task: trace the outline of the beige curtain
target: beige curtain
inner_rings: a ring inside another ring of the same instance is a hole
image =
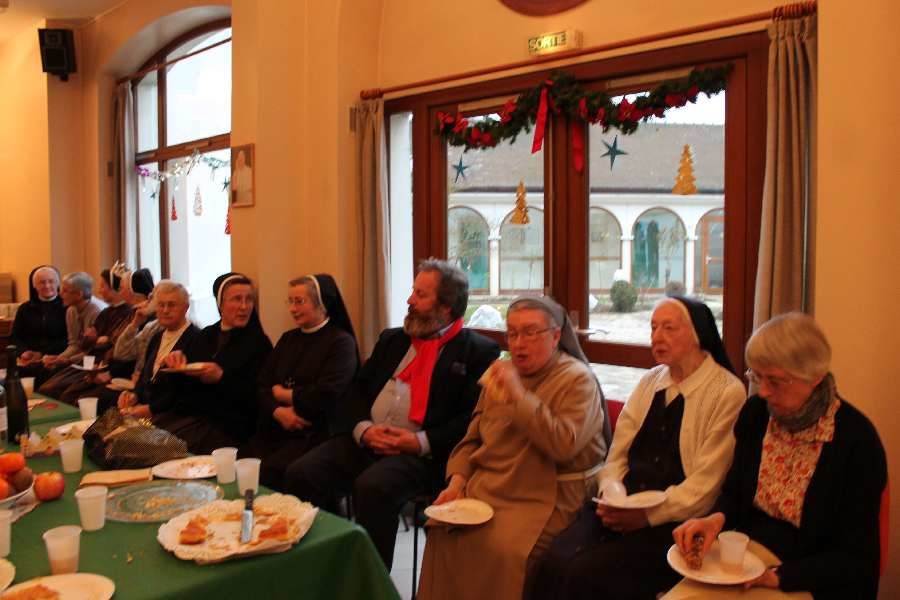
[[[135,173],[136,125],[131,81],[118,84],[115,100],[115,175],[116,185],[119,234],[119,259],[131,268],[139,267],[138,261],[139,241],[138,212],[138,179]]]
[[[799,18],[773,21],[769,26],[770,43],[769,47],[766,166],[762,207],[761,229],[754,312],[754,327],[775,315],[792,310],[812,311],[812,290],[815,240],[816,160],[816,124],[817,56],[816,15]]]
[[[356,124],[358,197],[362,246],[362,323],[359,329],[360,347],[363,356],[368,356],[374,346],[380,332],[387,326],[388,320],[390,265],[390,225],[386,147],[384,127],[383,99],[361,101],[356,107]]]

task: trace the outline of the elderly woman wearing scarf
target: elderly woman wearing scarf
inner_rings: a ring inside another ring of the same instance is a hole
[[[260,477],[263,484],[276,489],[283,489],[285,469],[294,461],[329,437],[329,421],[342,409],[341,402],[359,366],[359,357],[354,330],[336,282],[327,273],[300,277],[289,282],[288,309],[298,327],[283,334],[259,375],[257,395],[260,414],[257,432],[242,453],[262,458]]]
[[[436,498],[435,505],[464,497],[483,500],[494,508],[494,517],[482,526],[457,528],[433,525],[428,533],[418,597],[428,599],[485,598],[519,600],[527,575],[555,536],[572,522],[584,500],[594,492],[594,476],[608,449],[608,422],[600,386],[580,348],[564,309],[551,299],[526,297],[515,300],[508,309],[507,322],[510,361],[496,361],[482,378],[483,389],[466,434],[450,455],[446,472],[449,486]]]
[[[778,599],[797,598],[874,600],[878,594],[880,549],[879,540],[879,506],[887,478],[885,452],[873,424],[838,394],[829,368],[831,351],[824,334],[812,318],[797,312],[776,317],[761,326],[749,340],[745,353],[749,379],[758,392],[748,400],[735,425],[736,444],[734,460],[713,513],[702,519],[691,519],[673,531],[676,543],[684,552],[698,533],[704,536],[703,555],[723,528],[736,529],[751,536],[750,550],[762,559],[768,569],[757,579],[748,583],[749,590],[729,590],[725,595],[712,587],[683,582],[666,595],[667,600],[731,598]]]
[[[255,295],[251,280],[240,273],[227,273],[214,280],[213,291],[221,317],[220,321],[203,329],[193,347],[187,354],[177,351],[170,353],[164,361],[168,367],[183,367],[191,359],[202,364],[202,369],[184,372],[182,376],[193,377],[203,384],[200,397],[179,396],[172,409],[154,417],[154,423],[184,439],[192,453],[206,454],[219,447],[236,445],[247,440],[255,428],[257,415],[255,402],[256,382],[259,372],[272,349],[271,343],[262,328],[255,307]]]
[[[651,352],[660,365],[649,371],[641,380],[620,414],[606,465],[600,476],[604,489],[607,481],[621,482],[629,494],[652,490],[663,490],[667,495],[661,504],[645,509],[586,504],[574,525],[558,537],[539,570],[532,591],[531,598],[650,599],[679,580],[667,564],[666,553],[671,543],[671,532],[679,521],[707,513],[714,503],[731,462],[734,448],[733,425],[745,400],[745,390],[732,369],[708,306],[683,297],[667,298],[657,304],[651,319]]]

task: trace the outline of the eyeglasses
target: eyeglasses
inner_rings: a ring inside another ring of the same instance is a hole
[[[232,296],[226,299],[224,303],[238,306],[243,305],[254,305],[254,297],[249,294],[247,295],[238,295]]]
[[[535,341],[542,333],[556,329],[551,327],[540,329],[527,329],[521,332],[515,331],[508,331],[505,335],[507,342],[515,342],[520,339],[527,343]]]
[[[777,390],[782,389],[792,384],[795,380],[788,378],[775,377],[757,374],[753,369],[748,369],[745,373],[745,378],[754,385],[758,386],[764,383],[772,390]]]
[[[307,299],[303,298],[299,298],[287,297],[284,304],[288,307],[297,306],[302,306],[307,303]]]

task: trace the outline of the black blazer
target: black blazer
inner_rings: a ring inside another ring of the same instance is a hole
[[[203,386],[198,379],[179,374],[157,372],[157,377],[153,377],[153,367],[156,355],[159,349],[164,329],[153,336],[147,346],[143,368],[134,390],[140,403],[149,404],[152,413],[156,415],[175,408],[178,396],[184,393],[196,395],[204,394]],[[189,362],[202,361],[204,348],[201,339],[201,330],[190,323],[171,350],[181,350]]]
[[[715,509],[726,514],[726,528],[736,528],[765,545],[784,562],[778,571],[783,592],[810,591],[816,600],[850,598],[875,600],[878,588],[880,555],[879,520],[880,499],[887,480],[885,453],[874,426],[862,413],[844,400],[835,417],[835,431],[833,441],[824,444],[819,460],[806,492],[799,530],[787,522],[770,517],[754,506],[763,441],[769,419],[766,402],[756,395],[748,400],[735,425],[736,446],[734,459]]]
[[[423,424],[431,449],[433,475],[436,481],[443,482],[446,463],[450,453],[464,435],[480,393],[478,380],[491,363],[499,356],[499,346],[493,341],[464,327],[457,336],[443,346],[433,372],[428,404]],[[371,355],[352,384],[348,399],[348,417],[344,430],[350,432],[357,423],[370,418],[371,408],[380,392],[392,376],[410,347],[411,339],[401,328],[383,330]]]

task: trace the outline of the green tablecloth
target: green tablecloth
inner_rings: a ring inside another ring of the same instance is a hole
[[[62,423],[80,420],[80,412],[78,408],[58,401],[40,394],[33,394],[30,400],[41,399],[45,402],[34,407],[29,413],[29,422],[31,426],[49,423]]]
[[[105,575],[116,583],[116,599],[148,599],[257,598],[261,600],[284,598],[322,599],[355,598],[376,600],[400,598],[388,573],[365,532],[355,524],[321,510],[311,529],[301,541],[287,552],[204,566],[177,559],[162,548],[156,539],[159,523],[144,524],[107,521],[105,527],[97,532],[82,532],[79,571]],[[73,495],[82,475],[97,468],[85,458],[83,472],[65,475],[66,489],[62,499],[44,503],[12,525],[11,554],[7,557],[16,567],[15,583],[50,574],[44,545],[41,534],[48,529],[64,524],[79,524],[78,510]],[[29,459],[29,466],[36,472],[61,470],[58,456]],[[236,485],[223,485],[227,499],[237,498]],[[46,426],[37,428],[39,433],[44,433]]]

